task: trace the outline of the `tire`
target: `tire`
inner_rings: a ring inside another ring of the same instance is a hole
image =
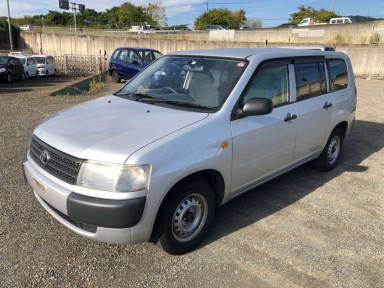
[[[28,71],[25,75],[26,80],[29,80],[29,74]]]
[[[12,78],[11,73],[8,73],[7,76],[7,81],[8,83],[12,83]]]
[[[332,132],[330,136],[324,149],[319,157],[313,163],[315,168],[320,171],[329,171],[333,169],[337,164],[342,154],[343,142],[344,138],[344,134],[342,130],[336,127]]]
[[[112,73],[112,81],[115,83],[119,83],[121,82],[121,78],[119,76],[117,71],[115,69]]]
[[[46,76],[45,74],[46,78],[49,78],[49,73],[47,69],[46,71]]]
[[[207,181],[202,178],[197,176],[193,176],[175,186],[167,196],[163,203],[159,212],[155,227],[155,242],[161,249],[170,254],[175,255],[180,255],[189,252],[198,246],[211,225],[214,218],[216,206],[214,193],[212,188]]]
[[[39,79],[39,75],[37,71],[36,74],[35,78],[38,79]]]
[[[56,70],[55,68],[53,76],[55,77],[56,75]]]
[[[23,72],[21,76],[21,81],[25,81],[26,80],[26,76],[24,72]]]

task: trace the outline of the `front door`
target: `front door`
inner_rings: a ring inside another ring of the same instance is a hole
[[[295,118],[297,113],[294,104],[291,103],[290,93],[288,61],[286,63],[282,62],[270,63],[263,66],[259,70],[254,76],[244,92],[239,105],[242,105],[252,98],[270,98],[274,104],[274,108],[271,114],[259,116],[250,116],[231,121],[231,125],[233,141],[232,182],[231,187],[232,195],[251,187],[258,182],[271,176],[292,162],[295,150],[296,126]]]

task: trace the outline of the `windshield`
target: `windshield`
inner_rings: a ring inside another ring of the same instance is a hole
[[[37,63],[40,64],[45,64],[45,57],[35,57]]]
[[[8,57],[0,57],[0,65],[6,65],[8,62]]]
[[[18,58],[19,60],[22,64],[23,65],[25,65],[26,62],[26,58]]]
[[[129,82],[118,94],[139,94],[159,100],[182,101],[191,103],[214,109],[220,107],[225,101],[244,70],[247,64],[246,60],[237,60],[221,58],[210,58],[191,56],[163,56],[149,66]],[[157,101],[157,103],[165,103],[165,101]]]

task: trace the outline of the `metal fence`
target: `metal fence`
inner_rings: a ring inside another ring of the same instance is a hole
[[[98,74],[108,69],[109,62],[107,58],[103,55],[78,55],[66,54],[63,56],[54,56],[57,66],[57,73],[59,74],[75,76],[89,76]]]

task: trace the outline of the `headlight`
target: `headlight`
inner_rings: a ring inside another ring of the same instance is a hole
[[[114,192],[132,192],[147,189],[148,187],[150,175],[150,165],[145,165],[137,166],[112,164],[92,161],[85,161],[81,166],[77,181],[77,185],[84,187]]]
[[[6,69],[4,68],[0,68],[0,73],[2,73],[6,71]]]

